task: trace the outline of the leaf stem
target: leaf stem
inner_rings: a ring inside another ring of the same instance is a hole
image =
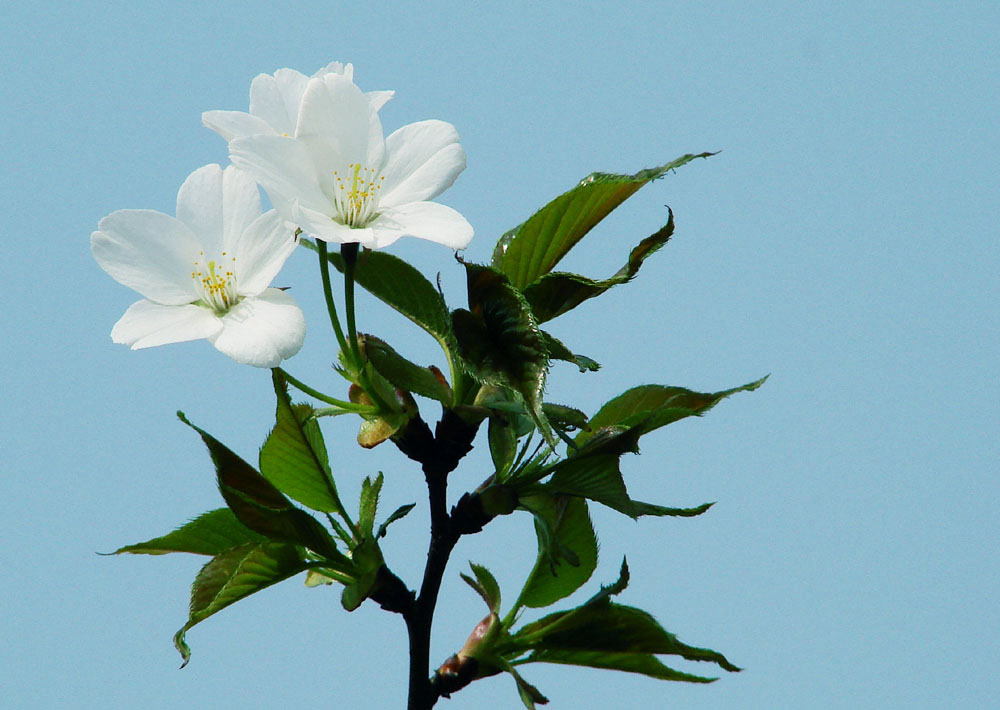
[[[292,385],[301,391],[319,400],[349,412],[353,412],[361,414],[376,412],[375,408],[367,405],[361,405],[337,399],[324,394],[300,381],[281,368],[274,368],[279,370],[288,383]]]

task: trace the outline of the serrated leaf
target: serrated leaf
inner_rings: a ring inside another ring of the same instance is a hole
[[[668,667],[652,654],[626,653],[613,653],[597,651],[577,651],[541,650],[531,654],[524,662],[544,662],[638,673],[662,680],[698,683],[712,683],[718,678],[710,678],[682,672]]]
[[[415,268],[403,260],[384,251],[363,249],[359,255],[354,273],[355,281],[366,290],[435,337],[446,351],[450,351],[452,339],[449,312],[443,298],[436,288]],[[342,273],[344,265],[341,255],[336,252],[328,252],[328,260]],[[303,238],[302,245],[316,251],[315,244]]]
[[[380,538],[384,537],[390,524],[406,516],[417,505],[414,503],[400,505],[379,527],[375,538]]]
[[[585,497],[608,506],[633,518],[638,517],[626,487],[620,468],[620,453],[604,453],[588,456],[572,456],[557,463],[550,469],[554,474],[544,487],[551,492]]]
[[[535,608],[547,606],[573,593],[589,579],[596,567],[598,555],[598,545],[585,500],[581,498],[536,495],[521,497],[520,505],[531,511],[535,517],[535,525],[539,548],[536,562],[524,585],[519,600],[522,605]]]
[[[524,399],[527,413],[553,448],[557,445],[541,407],[548,360],[544,339],[531,312],[519,291],[511,286],[503,274],[491,268],[464,262],[467,273],[469,310],[458,309],[452,313],[452,323],[464,361],[476,378],[482,382],[508,388]]]
[[[598,223],[626,199],[647,183],[699,157],[708,157],[712,153],[704,153],[697,155],[686,155],[662,166],[643,170],[633,175],[594,173],[581,181],[577,186],[553,200],[523,223],[501,237],[494,250],[491,265],[509,276],[512,284],[521,290],[553,269],[563,256]]]
[[[267,539],[255,533],[240,522],[228,507],[206,512],[165,536],[152,539],[148,541],[119,548],[114,554],[128,553],[139,554],[163,554],[175,552],[181,552],[214,556],[234,547],[248,543],[261,543]]]
[[[648,613],[637,608],[610,602],[607,597],[600,597],[569,611],[557,612],[527,626],[514,637],[514,641],[526,645],[536,651],[576,651],[670,655],[680,656],[687,660],[713,662],[728,671],[740,671],[721,654],[711,650],[690,646],[679,641],[674,634],[669,633]]]
[[[614,427],[630,429],[640,436],[661,427],[687,417],[704,414],[723,399],[735,393],[755,390],[768,379],[764,378],[742,386],[714,393],[700,393],[683,388],[658,385],[644,385],[632,388],[609,401],[590,419],[590,431],[581,432],[576,438],[576,444],[581,445],[603,429]]]
[[[395,387],[438,401],[447,406],[452,404],[452,390],[436,368],[421,367],[401,356],[388,344],[372,335],[364,335],[364,353],[373,367]]]
[[[501,594],[499,586],[495,578],[486,567],[470,562],[470,567],[475,575],[475,579],[463,574],[459,576],[480,595],[493,614],[499,614],[501,605]]]
[[[580,372],[596,371],[600,369],[600,364],[588,357],[574,353],[559,340],[544,330],[541,332],[547,350],[551,359],[559,360],[572,363],[577,366]]]
[[[646,258],[654,253],[668,241],[674,230],[673,212],[668,209],[668,220],[666,225],[632,249],[627,262],[617,273],[605,280],[595,280],[577,274],[565,273],[546,273],[537,280],[524,288],[523,293],[539,323],[548,321],[571,310],[587,300],[602,294],[614,286],[628,282],[635,277]]]
[[[374,522],[377,511],[378,500],[384,480],[384,475],[380,471],[375,478],[365,477],[360,494],[358,527],[361,533],[365,538],[372,539],[374,530]]]
[[[702,514],[714,505],[714,502],[706,503],[693,508],[675,508],[662,506],[633,500],[632,503],[636,516],[655,516],[694,517]]]
[[[216,556],[201,569],[192,586],[189,621],[174,635],[174,644],[183,657],[182,668],[190,659],[190,649],[185,640],[186,632],[199,622],[235,602],[304,570],[306,565],[297,548],[290,544],[266,542],[261,544],[249,543],[235,547]]]
[[[277,489],[310,508],[324,512],[343,512],[343,506],[339,498],[329,465],[326,447],[317,422],[311,416],[314,410],[310,405],[292,405],[284,378],[279,369],[272,369],[273,387],[277,398],[276,423],[260,452],[259,463],[261,472]]]
[[[188,421],[182,412],[177,412],[180,419],[199,434],[208,448],[216,469],[218,487],[227,504],[239,521],[252,530],[276,542],[288,542],[304,546],[329,560],[349,569],[350,561],[338,551],[332,538],[324,527],[313,517],[292,505],[285,496],[255,469],[209,434]]]

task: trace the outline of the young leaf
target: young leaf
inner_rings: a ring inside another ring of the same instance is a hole
[[[692,508],[675,508],[662,506],[633,500],[632,505],[637,516],[659,516],[692,517],[700,515],[705,512],[714,505],[714,502],[708,503]]]
[[[585,497],[604,504],[633,518],[639,517],[629,496],[619,465],[621,453],[601,453],[587,456],[572,456],[557,463],[550,469],[554,474],[544,487],[551,492]]]
[[[377,371],[394,386],[413,393],[436,400],[447,406],[452,404],[452,390],[437,368],[419,366],[401,356],[388,344],[372,335],[364,335],[363,348],[365,355]]]
[[[205,431],[190,423],[182,413],[177,412],[182,421],[200,434],[207,446],[216,468],[218,487],[224,499],[239,521],[252,530],[274,541],[294,543],[308,548],[332,562],[350,568],[350,560],[337,550],[334,541],[326,530],[316,519],[292,505],[290,501],[264,477],[243,460]]]
[[[542,411],[541,405],[548,360],[544,339],[531,312],[519,291],[512,287],[504,275],[492,268],[464,262],[467,273],[469,310],[458,309],[452,313],[453,326],[464,361],[481,382],[506,387],[519,394],[526,404],[526,411],[553,448],[557,445]]]
[[[474,579],[464,574],[460,574],[461,578],[481,596],[493,614],[499,614],[501,605],[501,595],[499,586],[495,578],[489,570],[483,566],[475,564],[470,562],[470,566],[476,578]]]
[[[600,295],[614,286],[628,282],[635,277],[646,258],[655,252],[668,241],[674,230],[673,212],[668,209],[669,214],[667,224],[633,248],[625,265],[610,278],[600,281],[569,273],[548,273],[524,288],[524,295],[539,323],[543,323],[567,312],[589,299]]]
[[[363,480],[360,498],[358,527],[362,535],[368,539],[373,539],[374,523],[377,510],[378,501],[384,478],[381,472],[373,479],[367,477]]]
[[[600,364],[590,358],[583,355],[573,353],[568,347],[549,333],[543,330],[541,332],[547,350],[551,359],[559,360],[569,362],[577,366],[581,372],[596,371],[600,369]]]
[[[248,543],[260,543],[267,540],[251,530],[241,523],[229,508],[222,508],[204,513],[181,527],[166,535],[148,541],[119,548],[114,554],[128,553],[141,554],[162,554],[174,552],[182,552],[214,556],[234,547]]]
[[[282,373],[277,369],[272,369],[272,377],[274,390],[277,398],[276,423],[260,452],[259,459],[261,473],[279,490],[306,506],[321,512],[342,512],[343,508],[330,470],[326,448],[317,421],[310,417],[314,409],[307,405],[292,405]]]
[[[513,285],[521,290],[553,269],[563,256],[598,223],[626,199],[647,183],[697,158],[709,157],[713,153],[703,153],[698,155],[686,155],[659,167],[643,170],[633,175],[620,175],[595,173],[582,180],[577,186],[553,200],[523,223],[500,238],[493,252],[492,266],[508,275]]]
[[[559,497],[541,494],[521,498],[520,504],[534,514],[539,549],[535,565],[527,579],[519,599],[520,604],[534,608],[547,606],[573,593],[588,580],[596,567],[598,555],[598,545],[585,500],[574,497]]]
[[[192,585],[189,621],[174,635],[174,644],[183,657],[182,668],[190,659],[190,649],[185,640],[186,632],[196,624],[229,605],[241,599],[287,578],[305,569],[305,562],[295,546],[281,543],[246,543],[217,555],[202,568]]]
[[[385,536],[388,526],[394,522],[406,516],[416,505],[414,502],[410,504],[405,504],[400,506],[380,525],[375,537],[377,539]]]
[[[590,430],[581,432],[576,436],[576,444],[581,445],[601,430],[610,427],[622,427],[631,429],[641,436],[656,429],[684,418],[703,414],[723,399],[735,393],[755,390],[767,380],[765,378],[731,389],[714,393],[700,393],[682,388],[657,385],[644,385],[633,388],[607,402],[590,420]]]

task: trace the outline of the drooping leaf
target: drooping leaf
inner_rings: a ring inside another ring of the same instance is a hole
[[[261,472],[277,489],[306,506],[321,512],[343,512],[343,506],[339,498],[329,465],[327,450],[318,423],[311,416],[314,410],[310,405],[292,405],[284,378],[280,370],[272,369],[273,385],[277,400],[276,423],[260,452],[259,463]]]
[[[540,650],[531,654],[524,662],[542,662],[581,666],[601,669],[616,670],[641,674],[662,680],[698,683],[713,683],[717,678],[705,677],[679,671],[668,667],[652,654],[607,652],[603,651],[555,650]]]
[[[449,312],[443,298],[436,288],[415,268],[403,260],[384,251],[364,249],[358,256],[354,277],[357,283],[369,292],[431,334],[446,350],[450,350],[451,332]],[[328,252],[328,260],[342,273],[344,266],[342,256],[336,252]],[[302,245],[315,251],[317,247],[310,240],[302,239]]]
[[[576,436],[576,444],[581,445],[607,427],[618,427],[634,429],[640,436],[661,427],[687,417],[704,414],[723,399],[735,393],[755,390],[767,380],[765,378],[731,389],[714,393],[699,393],[683,388],[658,385],[644,385],[632,388],[609,401],[590,419],[590,430],[581,432]]]
[[[531,312],[519,291],[511,286],[503,274],[491,268],[464,262],[467,273],[469,310],[457,309],[452,314],[452,321],[463,359],[476,378],[485,383],[506,387],[523,398],[528,414],[553,448],[557,445],[541,408],[548,358],[544,340]]]
[[[286,497],[255,469],[209,434],[188,421],[182,412],[178,412],[178,416],[186,424],[199,433],[207,446],[216,468],[218,487],[227,504],[239,521],[252,530],[276,542],[288,542],[304,546],[330,561],[349,568],[350,560],[337,550],[333,539],[324,527],[313,517],[292,505]]]
[[[191,654],[185,639],[186,632],[196,624],[229,605],[254,593],[283,580],[305,569],[305,563],[296,546],[282,543],[265,542],[244,544],[218,554],[201,569],[192,586],[189,621],[174,635],[174,642],[183,659],[182,667],[187,664]]]
[[[559,360],[572,363],[577,366],[580,372],[596,371],[600,369],[600,364],[590,358],[583,355],[574,353],[564,344],[549,333],[543,330],[541,332],[547,350],[551,359]]]
[[[619,464],[621,453],[600,453],[589,456],[573,456],[556,463],[551,469],[553,475],[544,487],[550,492],[584,497],[606,505],[633,518],[638,517],[632,501],[628,494]]]
[[[698,155],[686,155],[659,167],[643,170],[633,175],[622,175],[595,173],[580,181],[578,185],[553,200],[523,223],[500,238],[493,252],[492,266],[508,275],[512,284],[521,290],[553,269],[563,256],[598,223],[626,199],[647,183],[699,157],[708,157],[712,153],[703,153]]]
[[[632,500],[633,509],[637,516],[657,516],[694,517],[702,514],[714,505],[714,502],[706,503],[693,508],[675,508],[663,506]]]
[[[433,367],[421,367],[401,356],[388,344],[372,335],[364,335],[364,353],[376,370],[394,386],[413,393],[436,400],[449,407],[452,402],[452,391],[440,371]]]
[[[668,241],[674,230],[673,212],[668,209],[668,220],[666,225],[633,248],[626,264],[616,273],[606,280],[596,280],[570,273],[545,273],[538,280],[524,287],[524,295],[539,323],[543,323],[567,312],[589,299],[600,295],[614,286],[628,282],[635,277],[646,258],[654,253]]]
[[[585,499],[575,497],[559,497],[541,494],[521,498],[520,505],[534,513],[539,550],[535,565],[527,579],[521,593],[520,602],[526,606],[535,608],[546,606],[573,593],[588,580],[596,567],[598,555],[598,545]]]
[[[176,552],[182,552],[214,556],[239,545],[263,542],[267,539],[255,533],[240,522],[228,507],[206,512],[165,536],[152,539],[148,541],[119,548],[114,554],[128,553],[141,554],[162,554]]]

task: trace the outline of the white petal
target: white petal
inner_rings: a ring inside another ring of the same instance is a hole
[[[199,239],[208,258],[216,258],[221,252],[232,248],[237,238],[261,213],[259,192],[253,177],[231,166],[224,171],[216,164],[211,164],[198,169],[187,178],[179,190],[177,204],[177,218],[189,226]]]
[[[272,209],[257,219],[243,232],[234,249],[238,292],[242,296],[251,296],[258,295],[266,289],[298,244],[298,239],[294,237],[294,230],[289,228],[286,222]]]
[[[202,123],[207,127],[216,132],[228,142],[237,138],[260,134],[274,134],[274,129],[262,119],[244,112],[220,110],[202,112]]]
[[[194,260],[198,257],[201,246],[198,239],[185,224],[171,216],[152,210],[120,210],[102,219],[91,238],[92,253],[101,267],[116,280],[155,302],[168,305],[191,303],[198,299],[191,273]]]
[[[223,329],[209,339],[218,349],[240,363],[263,367],[276,367],[283,360],[295,355],[301,347],[306,332],[304,316],[292,297],[278,289],[268,289],[259,296],[245,299],[222,317]]]
[[[407,125],[392,133],[386,140],[386,158],[383,173],[385,177],[380,204],[390,207],[432,199],[449,187],[466,166],[466,156],[459,142],[458,133],[452,124],[435,120],[429,120]]]
[[[207,338],[218,332],[222,327],[222,321],[210,309],[196,305],[168,306],[144,300],[134,303],[114,326],[111,334],[113,342],[129,345],[133,350],[166,344]]]
[[[335,221],[328,215],[299,204],[294,206],[295,222],[305,233],[324,241],[339,243],[358,243],[364,246],[372,247],[375,243],[374,232],[369,228],[352,228]]]
[[[360,163],[366,167],[378,169],[381,165],[384,148],[384,142],[381,124],[377,111],[369,100],[353,82],[338,74],[328,74],[310,80],[302,99],[295,137],[322,137],[342,159],[349,163]],[[347,165],[331,165],[324,168],[344,170]]]
[[[299,72],[287,68],[277,70],[273,76],[264,74],[258,75],[252,82],[250,92],[250,113],[266,122],[277,134],[292,135],[297,121],[299,106],[308,78]]]
[[[354,69],[353,65],[349,63],[345,65],[338,61],[335,61],[322,68],[312,75],[314,77],[319,77],[329,73],[333,73],[343,75],[349,80],[353,81],[353,73]]]
[[[378,111],[391,99],[393,98],[395,92],[391,90],[381,90],[379,91],[372,91],[365,94],[373,108]]]
[[[289,203],[297,200],[315,209],[329,209],[330,202],[320,189],[316,170],[305,146],[297,140],[278,136],[254,136],[235,140],[230,145],[230,156],[234,165],[249,172],[265,189],[274,205],[286,219],[294,222],[294,218],[287,212]]]
[[[390,244],[403,236],[413,236],[441,244],[457,250],[465,248],[472,239],[474,231],[469,222],[459,213],[450,207],[432,202],[414,202],[400,207],[384,210],[370,226],[374,233],[374,241],[373,248],[381,248]]]

